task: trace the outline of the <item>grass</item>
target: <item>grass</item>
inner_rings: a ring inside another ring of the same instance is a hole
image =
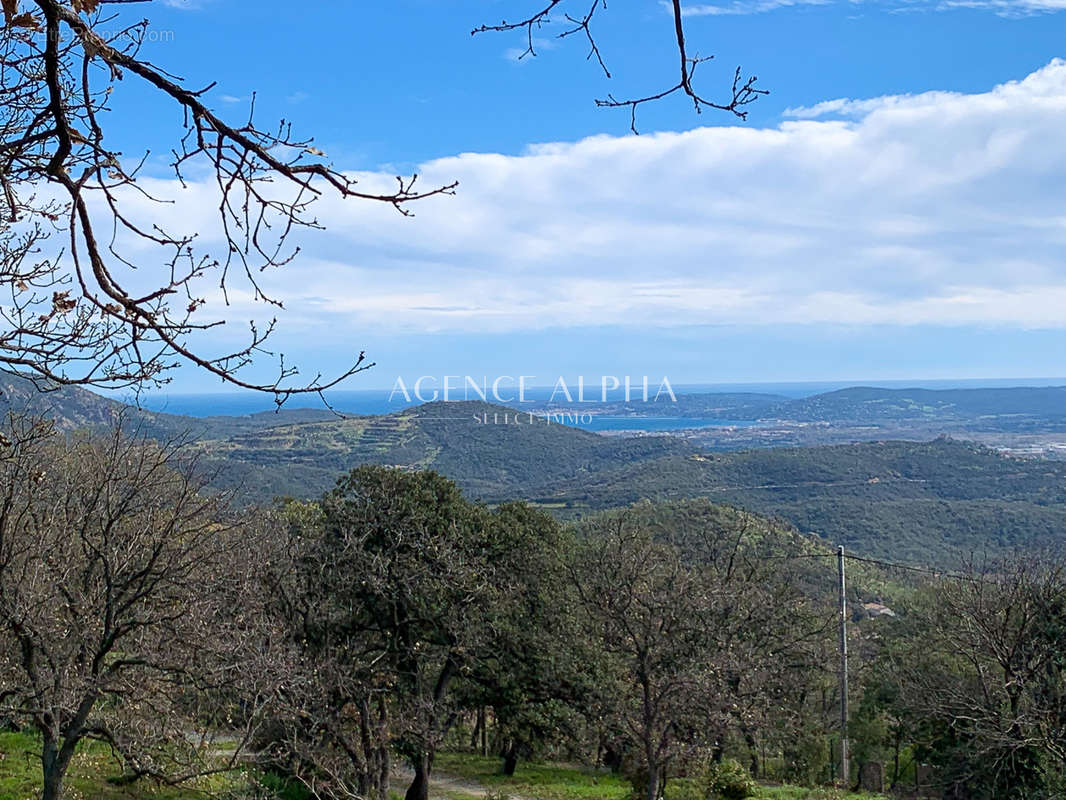
[[[760,788],[758,797],[771,800],[885,800],[886,796],[866,793],[855,793],[829,788],[809,788],[790,786],[768,786]]]
[[[204,778],[186,787],[158,786],[145,780],[126,785],[117,785],[108,781],[121,775],[121,767],[112,756],[106,746],[100,743],[87,743],[80,748],[75,756],[65,781],[65,800],[199,800],[205,797],[205,791],[218,792],[236,788],[241,779],[234,776],[217,775]],[[41,788],[40,743],[36,736],[24,733],[1,733],[0,738],[0,800],[38,800]]]
[[[436,758],[434,766],[435,770],[482,784],[491,791],[549,800],[625,800],[630,795],[630,784],[620,776],[607,771],[588,768],[520,762],[514,776],[510,777],[500,774],[500,758],[455,753],[441,753]]]
[[[520,762],[514,776],[508,777],[500,774],[501,759],[462,753],[439,753],[435,761],[435,771],[485,786],[496,800],[502,800],[499,796],[518,796],[540,800],[627,800],[631,792],[631,785],[619,775],[603,770],[573,766]],[[860,800],[883,800],[884,796],[861,793],[847,793],[836,789],[787,786],[763,786],[755,797],[759,800]],[[472,795],[454,791],[444,791],[449,800],[474,800]],[[682,781],[673,781],[676,787]],[[668,784],[667,797],[671,794]]]
[[[535,798],[539,800],[628,800],[632,788],[621,776],[608,771],[570,765],[521,763],[512,778],[500,774],[501,759],[461,753],[439,753],[434,767],[439,775],[453,777],[485,788],[489,794],[483,799],[459,788],[435,787],[432,796],[453,800],[503,800],[507,797]],[[66,800],[203,800],[206,790],[218,793],[238,789],[246,778],[242,776],[212,776],[199,784],[180,788],[159,786],[144,781],[128,785],[116,785],[107,779],[121,775],[121,768],[103,744],[88,743],[79,749],[66,780]],[[37,800],[40,792],[39,740],[31,734],[1,733],[0,738],[0,800]],[[758,800],[880,800],[882,796],[845,793],[832,789],[775,786],[759,788]],[[267,780],[264,785],[275,790],[283,800],[296,800],[302,793],[289,791],[280,783]],[[675,788],[684,782],[673,781]]]

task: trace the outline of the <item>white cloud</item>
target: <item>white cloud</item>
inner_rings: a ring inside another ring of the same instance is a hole
[[[882,108],[906,101],[914,102],[914,95],[895,95],[868,99],[859,99],[841,98],[819,102],[812,106],[789,107],[783,112],[783,116],[801,119],[814,119],[826,116],[835,115],[850,117],[860,117]],[[935,96],[935,92],[925,95],[927,100]]]
[[[682,7],[682,17],[711,16],[744,15],[764,13],[781,8],[809,5],[829,5],[833,0],[731,0],[731,2],[720,4],[706,4],[686,5]],[[673,14],[672,5],[664,3],[668,10]]]
[[[557,39],[541,37],[533,37],[532,42],[527,38],[522,39],[522,46],[518,47],[512,47],[505,50],[503,54],[504,59],[516,63],[528,63],[535,54],[555,49],[558,45]],[[530,51],[530,43],[532,46],[532,54]]]
[[[891,12],[948,11],[965,8],[987,10],[1004,17],[1021,17],[1066,10],[1066,0],[873,0],[870,4],[885,7]],[[682,16],[688,17],[761,14],[783,8],[802,6],[816,6],[832,4],[835,0],[729,0],[729,2],[688,4],[682,6]],[[870,0],[839,0],[852,5],[864,4]],[[664,0],[660,3],[671,15],[673,11],[672,4]]]
[[[731,126],[631,137],[599,136],[576,142],[536,145],[520,156],[470,152],[424,164],[420,181],[427,185],[459,179],[459,195],[423,201],[409,220],[382,206],[326,199],[316,211],[327,231],[303,240],[305,258],[265,278],[289,308],[285,328],[306,331],[326,320],[333,329],[496,331],[596,324],[667,326],[712,323],[799,323],[991,325],[1066,328],[1066,62],[1056,61],[1026,78],[980,94],[934,93],[863,100],[839,100],[792,112],[801,119],[766,128]],[[185,192],[189,224],[210,231],[210,190],[196,185]],[[359,174],[366,187],[390,184],[391,174]],[[238,296],[237,318],[246,311]]]
[[[1066,10],[1066,0],[941,0],[936,7],[940,10],[948,10],[962,8],[983,9],[992,11],[1001,16],[1009,17],[1026,16],[1043,13],[1051,13]]]

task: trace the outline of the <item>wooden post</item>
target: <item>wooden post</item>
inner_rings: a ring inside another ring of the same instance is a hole
[[[840,651],[840,733],[841,737],[840,760],[840,775],[845,788],[850,787],[849,774],[848,718],[848,672],[847,649],[847,619],[845,573],[844,560],[844,548],[840,545],[838,552],[839,595],[840,617],[839,645]]]

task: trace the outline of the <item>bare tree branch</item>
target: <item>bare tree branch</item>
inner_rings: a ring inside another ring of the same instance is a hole
[[[209,108],[205,98],[214,85],[195,90],[142,56],[140,50],[150,23],[143,19],[110,34],[103,31],[118,18],[102,14],[105,5],[125,5],[136,0],[22,0],[31,10],[20,12],[18,0],[9,0],[0,41],[0,283],[11,295],[0,306],[0,363],[54,383],[136,388],[169,382],[168,372],[180,363],[192,364],[232,385],[272,393],[279,405],[293,394],[319,393],[372,366],[360,352],[340,375],[293,381],[299,371],[266,346],[277,320],[252,325],[246,342],[230,352],[210,353],[204,335],[225,325],[225,318],[201,318],[208,301],[199,285],[214,275],[222,301],[229,306],[231,285],[237,285],[257,302],[281,308],[283,302],[269,295],[260,282],[262,272],[292,264],[301,250],[288,242],[297,231],[321,228],[311,212],[315,200],[327,194],[388,205],[407,216],[412,202],[454,192],[455,184],[421,189],[416,177],[398,178],[394,192],[370,190],[328,163],[310,139],[296,138],[285,120],[272,130],[256,125],[253,112],[242,126],[227,122]],[[136,78],[182,111],[185,120],[170,160],[177,183],[186,187],[188,174],[207,175],[215,192],[222,242],[219,247],[201,246],[196,234],[174,232],[131,199],[161,202],[139,180],[148,154],[133,163],[106,145],[104,119],[128,75]],[[247,369],[265,357],[277,358],[277,377],[271,381],[245,377]]]
[[[679,81],[669,88],[630,99],[618,99],[609,93],[605,99],[596,99],[596,106],[604,108],[628,108],[630,112],[630,128],[634,134],[639,133],[636,124],[637,108],[644,104],[657,101],[678,93],[686,95],[692,102],[697,113],[702,113],[705,108],[729,112],[742,119],[747,119],[746,106],[770,92],[756,86],[757,76],[744,77],[740,66],[735,69],[730,94],[722,101],[709,100],[695,88],[694,81],[696,70],[699,65],[712,60],[713,56],[689,55],[683,19],[681,0],[672,0],[673,30],[679,61]],[[568,0],[551,0],[546,6],[519,21],[480,26],[472,31],[472,35],[488,32],[504,32],[524,30],[528,46],[519,58],[537,55],[534,45],[534,34],[551,23],[553,13],[561,10]],[[575,15],[563,12],[562,16],[566,24],[556,36],[561,39],[576,35],[584,36],[589,46],[588,60],[595,59],[607,78],[611,75],[592,31],[592,22],[597,11],[606,11],[606,0],[594,0],[586,12]]]

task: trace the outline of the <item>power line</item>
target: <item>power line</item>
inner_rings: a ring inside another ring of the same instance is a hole
[[[930,575],[939,578],[949,578],[983,583],[988,582],[975,576],[929,567],[916,566],[843,552],[843,558],[853,561],[875,565],[885,568],[902,570]],[[828,552],[824,553],[812,553],[762,556],[761,560],[795,560],[807,558],[838,558],[838,553]]]
[[[859,562],[872,564],[888,568],[904,570],[931,575],[938,578],[942,577],[980,582],[985,582],[978,577],[932,568],[901,564],[878,559],[850,554],[845,554],[845,558]]]

